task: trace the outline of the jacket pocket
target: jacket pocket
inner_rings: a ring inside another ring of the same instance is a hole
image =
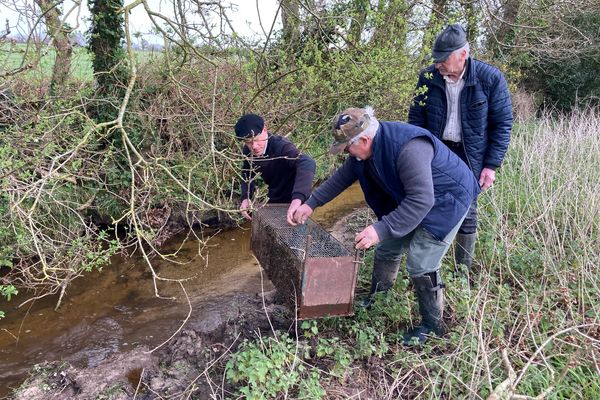
[[[446,192],[436,196],[434,206],[423,222],[423,226],[438,240],[442,240],[460,220],[466,212],[466,207],[450,193]]]
[[[487,99],[482,99],[472,102],[469,106],[469,110],[471,111],[475,111],[480,110],[487,107]]]

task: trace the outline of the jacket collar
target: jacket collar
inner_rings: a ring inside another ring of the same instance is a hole
[[[380,120],[379,122],[379,126],[376,134],[373,138],[373,140],[371,148],[372,154],[370,159],[373,160],[377,157],[380,157],[382,149],[381,137],[383,133],[382,132],[382,125]]]
[[[476,67],[475,63],[473,61],[472,57],[468,57],[467,61],[466,62],[466,69],[465,73],[463,77],[465,80],[465,86],[470,86],[475,85],[476,81],[476,75],[475,71]]]

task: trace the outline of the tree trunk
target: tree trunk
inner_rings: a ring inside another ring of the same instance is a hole
[[[123,45],[125,35],[124,26],[124,18],[122,10],[124,0],[88,0],[88,4],[92,17],[92,22],[90,28],[90,41],[88,47],[93,56],[92,64],[97,85],[96,94],[98,98],[110,99],[110,102],[103,101],[94,103],[89,112],[97,122],[107,122],[115,119],[118,114],[118,103],[125,93],[129,78],[129,71],[125,51]]]
[[[124,19],[121,10],[123,6],[123,0],[91,0],[87,2],[92,16],[92,23],[90,29],[90,38],[89,47],[93,55],[93,61],[92,63],[95,75],[101,91],[105,91],[112,87],[122,85],[127,82],[127,69],[123,64],[125,60],[125,53],[122,47],[124,39]]]
[[[300,14],[299,16],[300,9],[299,0],[281,0],[282,17],[283,31],[283,35],[286,45],[294,45],[299,42],[300,34]]]
[[[69,32],[68,28],[63,25],[61,19],[61,13],[56,4],[48,0],[35,0],[42,11],[49,35],[51,39],[56,52],[56,56],[53,68],[50,86],[50,95],[56,95],[65,84],[70,74],[70,70],[73,47],[68,36]]]
[[[353,18],[351,21],[350,25],[348,38],[352,43],[356,44],[360,43],[361,38],[367,18],[370,5],[370,0],[353,0],[352,5],[352,11]]]
[[[503,48],[514,44],[515,34],[515,22],[516,22],[521,0],[506,0],[503,7],[502,20],[495,34],[495,38],[492,38],[492,46],[494,58],[497,58],[501,57]]]
[[[478,26],[477,9],[474,5],[474,1],[468,1],[464,6],[466,16],[467,20],[466,33],[468,42],[471,46],[472,49],[476,43],[476,39],[478,36],[479,31]]]
[[[436,37],[441,31],[445,23],[446,18],[444,12],[446,8],[448,0],[433,0],[432,8],[429,20],[424,30],[424,33],[422,47],[424,49],[430,49],[433,45],[433,43]]]

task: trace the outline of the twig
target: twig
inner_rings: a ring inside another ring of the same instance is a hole
[[[226,355],[230,353],[232,347],[234,346],[238,339],[241,334],[242,333],[237,333],[236,337],[234,339],[227,349],[218,358],[214,360],[207,366],[205,368],[186,388],[184,392],[187,392],[196,381],[203,375],[207,373],[210,369],[215,364],[222,358]],[[190,391],[190,393],[186,398],[190,397],[192,393]]]
[[[145,373],[145,368],[143,368],[140,374],[140,377],[134,393],[133,400],[137,399],[136,398],[143,379],[144,371]]]
[[[185,295],[189,308],[187,316],[177,330],[166,340],[151,350],[144,353],[148,354],[152,353],[167,343],[182,330],[183,326],[186,324],[190,317],[192,312],[193,308],[186,290],[181,281],[177,281],[181,287],[181,288]]]

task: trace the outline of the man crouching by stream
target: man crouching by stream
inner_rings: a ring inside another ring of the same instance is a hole
[[[401,122],[383,122],[376,119],[372,108],[368,107],[364,109],[350,108],[335,117],[333,123],[334,143],[330,149],[330,155],[343,151],[350,155],[339,169],[315,191],[304,204],[297,208],[288,222],[293,225],[304,223],[316,207],[326,204],[358,180],[367,202],[379,220],[356,235],[355,249],[367,249],[376,245],[370,295],[361,305],[369,308],[376,292],[385,292],[394,286],[402,254],[407,253],[406,267],[415,289],[422,319],[420,324],[404,335],[404,344],[424,343],[430,333],[443,334],[443,284],[440,273],[441,261],[458,230],[473,200],[480,191],[479,185],[465,163],[427,130]]]
[[[242,167],[241,198],[240,210],[245,219],[251,220],[250,210],[251,206],[251,200],[254,194],[256,174],[260,174],[268,188],[268,203],[290,203],[287,213],[288,220],[292,216],[293,212],[307,199],[311,192],[313,179],[316,167],[315,161],[309,156],[300,152],[293,143],[283,136],[272,135],[268,130],[264,120],[261,116],[252,113],[241,116],[235,126],[236,137],[244,142],[243,153],[245,158]]]

